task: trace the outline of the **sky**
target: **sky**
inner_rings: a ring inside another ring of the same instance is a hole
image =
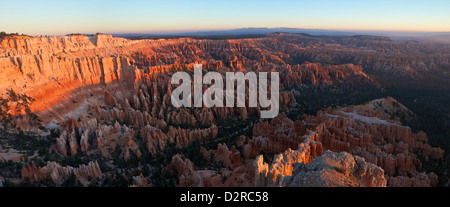
[[[271,28],[284,27],[314,29],[373,31],[403,31],[426,32],[450,32],[450,0],[444,0],[309,0],[279,0],[275,1],[257,0],[226,0],[221,1],[207,0],[183,1],[167,0],[163,1],[123,0],[79,0],[75,1],[61,0],[0,0],[0,31],[11,33],[17,32],[32,35],[60,35],[72,33],[80,33],[87,34],[99,32],[104,33],[150,33],[222,30],[253,27],[267,27]]]

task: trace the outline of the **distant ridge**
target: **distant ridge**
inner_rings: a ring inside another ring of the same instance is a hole
[[[298,33],[315,36],[353,36],[357,38],[370,38],[400,41],[418,41],[426,43],[450,43],[450,32],[412,32],[390,31],[344,31],[320,29],[291,28],[283,27],[273,28],[261,27],[250,27],[246,28],[243,28],[227,30],[200,31],[186,32],[160,32],[113,34],[113,36],[118,37],[133,38],[137,39],[142,38],[167,38],[190,37],[202,38],[203,37],[208,37],[212,39],[224,39],[245,37],[245,38],[260,37],[270,34],[277,33]]]
[[[185,32],[173,33],[169,32],[163,33],[164,32],[156,33],[138,33],[116,34],[112,34],[115,36],[122,37],[145,36],[159,36],[163,35],[168,36],[211,36],[234,35],[263,35],[280,32],[283,33],[306,33],[312,35],[354,35],[357,33],[351,32],[337,31],[331,30],[315,29],[293,28],[287,28],[283,27],[275,28],[264,28],[266,27],[256,28],[251,27],[249,28],[243,28],[228,30],[203,31],[189,32]]]

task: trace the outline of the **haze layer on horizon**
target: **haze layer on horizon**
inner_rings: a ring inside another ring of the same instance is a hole
[[[365,1],[355,0],[345,0],[341,1],[331,0],[303,1],[284,0],[276,1],[239,1],[235,0],[227,1],[208,1],[204,0],[188,1],[153,1],[133,0],[129,1],[107,0],[86,1],[88,0],[71,1],[43,0],[32,0],[12,1],[0,0],[0,30],[10,33],[22,33],[32,35],[59,35],[73,33],[140,33],[183,32],[231,29],[249,27],[282,27],[337,30],[398,31],[431,32],[450,32],[450,1],[446,0],[369,0]]]

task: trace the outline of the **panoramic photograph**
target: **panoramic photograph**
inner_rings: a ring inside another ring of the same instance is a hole
[[[282,1],[144,1],[140,0],[124,1],[72,1],[38,0],[8,1],[0,0],[0,187],[30,188],[67,187],[143,187],[186,189],[173,196],[179,202],[253,201],[266,202],[272,195],[263,187],[273,187],[269,190],[310,187],[450,187],[450,1],[400,0],[357,1],[353,0]],[[203,187],[210,189],[217,187],[232,187],[234,192],[210,194]],[[241,187],[256,187],[245,193],[239,191]],[[204,194],[192,194],[203,189]]]

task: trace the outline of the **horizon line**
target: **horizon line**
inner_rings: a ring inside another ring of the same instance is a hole
[[[235,30],[256,29],[264,29],[271,30],[282,29],[305,30],[331,32],[349,32],[358,33],[362,32],[373,33],[411,33],[421,34],[440,33],[449,33],[450,35],[450,30],[446,31],[431,31],[409,30],[376,30],[354,29],[343,29],[321,28],[314,28],[292,27],[238,27],[240,28],[218,29],[203,29],[185,30],[147,31],[140,31],[118,32],[100,32],[102,31],[94,32],[72,32],[64,34],[60,33],[52,34],[34,34],[32,35],[24,33],[16,32],[11,32],[1,31],[6,33],[15,34],[15,33],[30,36],[66,36],[71,34],[92,35],[99,33],[103,34],[120,35],[186,35],[190,33],[213,32],[227,32]],[[384,34],[387,35],[393,35],[391,34]],[[288,33],[287,31],[283,33]]]

